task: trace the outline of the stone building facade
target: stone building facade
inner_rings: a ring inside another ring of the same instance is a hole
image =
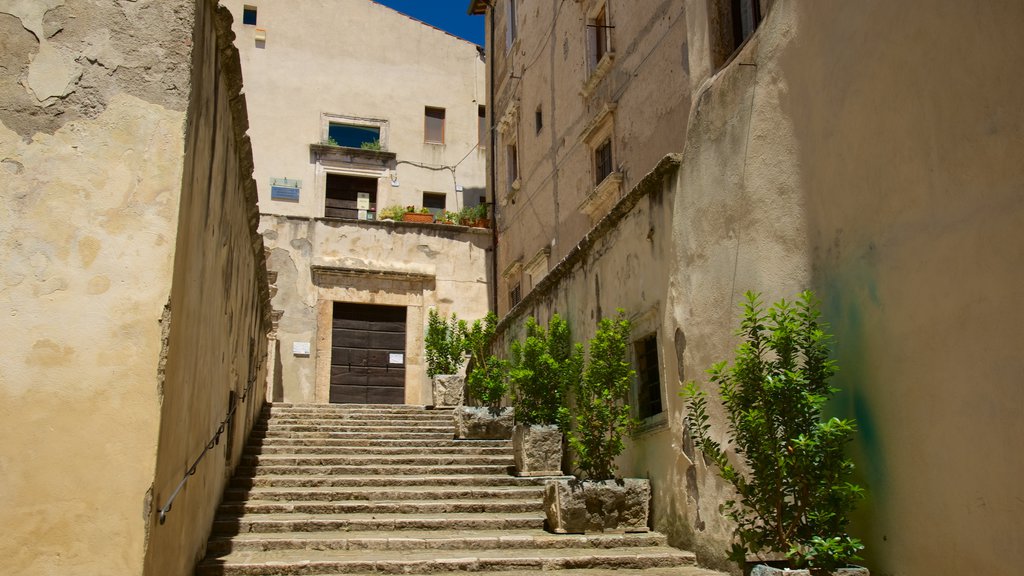
[[[228,1],[243,65],[262,217],[260,228],[267,243],[276,314],[270,392],[272,399],[294,402],[381,402],[432,403],[423,355],[423,336],[429,307],[470,319],[485,315],[490,301],[491,233],[486,228],[384,221],[381,211],[395,205],[453,212],[485,202],[486,141],[480,134],[486,107],[483,54],[479,47],[368,0],[347,0],[340,9],[334,0],[311,0],[297,3]]]
[[[1019,232],[1024,221],[1023,114],[1020,105],[1024,82],[1006,72],[1019,66],[1024,47],[1012,28],[1024,21],[1024,11],[1012,1],[980,6],[944,1],[923,13],[910,3],[757,2],[585,0],[559,3],[499,0],[470,2],[470,12],[486,14],[495,145],[490,170],[498,221],[498,297],[503,344],[520,335],[527,316],[544,321],[556,312],[567,318],[579,342],[592,336],[597,319],[623,307],[634,324],[633,364],[640,374],[630,399],[643,423],[618,462],[622,474],[652,479],[654,527],[710,565],[723,567],[732,529],[718,508],[731,494],[686,439],[681,382],[706,382],[704,371],[714,362],[732,358],[742,295],[752,289],[769,301],[814,288],[836,336],[839,393],[831,413],[857,419],[860,429],[852,450],[868,493],[852,528],[866,542],[865,561],[876,573],[914,575],[956,571],[1013,573],[1012,556],[1024,546],[1022,518],[1014,502],[1024,459],[1001,448],[999,438],[1021,438],[1022,389],[1014,382],[1024,366],[1016,351],[1023,256]],[[724,413],[713,410],[714,434],[725,438]]]
[[[0,324],[5,336],[5,357],[0,363],[0,484],[5,574],[186,574],[202,555],[215,510],[264,398],[266,343],[271,321],[262,239],[257,232],[258,218],[239,61],[232,47],[229,13],[207,0],[144,0],[120,3],[49,0],[0,3],[0,29],[5,41],[0,57],[0,185],[6,200],[0,219],[0,241],[4,255]],[[217,443],[203,450],[222,426]]]

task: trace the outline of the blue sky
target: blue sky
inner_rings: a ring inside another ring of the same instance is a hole
[[[484,42],[485,30],[485,16],[467,16],[470,0],[373,0],[379,3],[453,34],[482,46]]]

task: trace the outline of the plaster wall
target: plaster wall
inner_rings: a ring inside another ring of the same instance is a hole
[[[158,434],[160,401],[158,366],[161,358],[161,319],[168,297],[176,246],[188,86],[188,60],[194,2],[184,0],[119,3],[50,0],[0,3],[0,68],[0,184],[5,200],[0,216],[0,246],[3,253],[0,328],[5,335],[5,354],[0,366],[0,480],[3,571],[13,574],[139,574],[142,568]]]
[[[396,153],[397,159],[365,175],[379,178],[377,209],[395,204],[422,206],[422,192],[446,193],[447,210],[455,211],[467,205],[476,205],[485,193],[486,146],[478,147],[478,106],[486,104],[484,63],[477,46],[368,0],[304,0],[300,2],[257,2],[229,0],[223,2],[237,18],[234,26],[245,78],[261,212],[273,214],[311,217],[323,217],[327,171],[358,174],[350,168],[317,161],[309,147],[326,139],[326,113],[385,121],[381,142],[385,151]],[[426,106],[445,108],[445,144],[425,143],[424,110]],[[271,200],[270,178],[299,179],[302,185],[298,202]],[[257,25],[251,26],[240,23],[244,4],[257,7]],[[256,41],[257,29],[265,31],[266,41]]]
[[[865,562],[875,574],[908,575],[966,572],[1010,574],[1024,544],[1019,481],[1024,459],[1002,439],[1024,437],[1019,415],[1024,399],[1018,380],[1024,366],[1017,353],[1022,252],[1024,119],[1020,106],[1024,82],[1009,71],[1020,68],[1024,45],[1014,30],[1024,19],[1021,5],[1008,1],[975,5],[941,1],[922,12],[911,4],[873,1],[851,5],[778,1],[750,43],[700,93],[690,125],[675,202],[676,220],[672,297],[675,322],[686,334],[683,372],[692,379],[714,361],[731,357],[741,292],[754,288],[771,301],[809,286],[817,290],[835,336],[841,393],[831,408],[836,415],[856,418],[860,429],[854,447],[861,482],[870,491],[851,529],[866,543]],[[709,557],[726,546],[721,532],[701,525],[717,513],[720,489],[698,458],[686,506],[677,514],[691,526],[698,553]]]
[[[687,36],[689,3],[679,0],[590,0],[568,3],[522,0],[517,3],[517,37],[510,47],[506,43],[509,15],[507,0],[501,0],[486,12],[495,25],[488,52],[492,59],[495,97],[492,121],[498,133],[493,185],[497,206],[498,233],[502,240],[498,252],[498,314],[510,309],[509,290],[518,283],[524,295],[580,241],[616,201],[632,190],[666,153],[682,150],[691,92],[689,40]],[[588,198],[595,197],[594,150],[607,136],[611,137],[614,168],[621,183],[611,185],[607,200],[595,203],[594,214],[586,213]],[[608,16],[611,54],[603,66],[595,63],[592,20],[603,6]],[[509,144],[517,144],[519,182],[511,182]],[[537,127],[538,110],[542,125]]]
[[[258,217],[256,187],[252,177],[252,162],[238,54],[232,47],[231,14],[213,2],[199,2],[193,39],[192,88],[187,124],[180,213],[169,305],[166,310],[162,370],[159,440],[148,522],[149,535],[144,575],[187,575],[204,555],[215,511],[265,399],[267,336],[271,323],[263,241],[257,231]],[[204,448],[209,448],[161,523],[159,511],[167,506],[175,490]],[[223,432],[212,446],[207,445],[223,425]]]
[[[337,301],[407,307],[406,374],[406,404],[431,404],[431,392],[425,369],[423,336],[426,326],[427,308],[436,307],[442,315],[453,313],[464,319],[482,318],[488,309],[491,234],[487,230],[444,225],[303,218],[263,215],[260,226],[268,249],[268,268],[275,274],[273,309],[284,311],[276,325],[279,368],[270,395],[274,401],[327,403],[329,388],[332,302]],[[294,354],[294,342],[310,342],[310,355]]]

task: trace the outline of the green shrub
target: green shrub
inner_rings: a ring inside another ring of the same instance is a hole
[[[456,374],[465,361],[467,326],[466,322],[458,319],[454,312],[450,319],[442,318],[436,309],[431,308],[428,313],[428,324],[425,342],[428,378],[441,374]]]
[[[583,376],[574,388],[573,426],[569,432],[569,444],[576,455],[577,463],[581,475],[591,480],[604,480],[614,478],[616,468],[613,461],[624,449],[623,437],[631,431],[636,423],[630,412],[630,408],[626,401],[633,372],[628,361],[627,351],[630,340],[630,322],[624,317],[624,311],[620,309],[616,318],[604,318],[599,322],[596,334],[589,344],[587,363]]]
[[[379,151],[383,150],[379,139],[374,139],[376,140],[361,143],[359,148],[366,150]]]
[[[470,354],[470,365],[466,383],[466,390],[468,395],[490,409],[493,414],[500,413],[502,399],[508,390],[508,379],[509,365],[507,361],[490,354],[490,346],[495,334],[497,323],[497,316],[490,311],[484,319],[475,321],[467,334],[467,348]]]
[[[569,392],[581,377],[583,361],[582,345],[572,346],[569,325],[556,313],[550,321],[546,330],[538,324],[534,318],[528,318],[526,325],[526,336],[522,342],[513,342],[511,346],[512,358],[510,375],[513,405],[516,411],[516,422],[523,424],[556,424],[563,430],[567,429],[568,412],[566,402]]]
[[[404,215],[408,210],[404,207],[400,205],[392,205],[381,209],[378,215],[378,219],[384,219],[401,220]]]
[[[691,381],[682,393],[688,402],[687,427],[697,447],[715,464],[721,477],[734,487],[739,497],[722,505],[726,515],[736,523],[736,539],[729,557],[742,565],[746,553],[766,550],[787,555],[793,567],[809,567],[814,574],[824,574],[851,561],[864,546],[846,532],[849,514],[863,495],[863,489],[849,482],[854,463],[842,454],[855,428],[854,421],[834,418],[822,421],[822,407],[836,391],[828,382],[836,370],[835,362],[828,359],[831,336],[826,333],[827,325],[820,321],[814,294],[805,291],[793,305],[782,300],[765,311],[757,294],[747,292],[739,335],[745,339],[736,350],[734,365],[718,362],[709,371],[711,382],[717,384],[729,423],[729,441],[744,463],[733,467],[721,445],[711,438],[706,394]]]

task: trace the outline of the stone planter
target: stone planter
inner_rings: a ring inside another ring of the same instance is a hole
[[[463,405],[463,393],[465,386],[465,378],[460,375],[437,375],[432,378],[432,387],[433,405],[436,407],[454,407]]]
[[[516,424],[513,430],[512,441],[516,475],[524,477],[547,476],[561,476],[562,440],[562,435],[556,425],[526,425]]]
[[[498,415],[492,414],[488,408],[480,407],[460,406],[455,409],[454,413],[456,432],[456,438],[476,440],[489,439],[507,440],[511,438],[514,421],[514,408],[503,408]]]
[[[596,482],[573,479],[549,480],[545,486],[544,508],[546,513],[548,530],[557,533],[618,532],[649,532],[648,517],[651,493],[649,480],[629,478]]]
[[[750,571],[750,576],[810,576],[810,571],[805,569],[795,570],[774,567],[763,564],[755,564]],[[844,567],[832,572],[833,576],[869,576],[869,569],[857,566]]]

